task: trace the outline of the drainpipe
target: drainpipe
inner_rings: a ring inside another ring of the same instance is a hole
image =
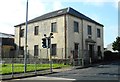
[[[82,39],[82,66],[84,66],[84,43],[83,38],[84,40],[83,35],[83,19],[80,20],[82,20],[81,24],[82,22],[82,33],[81,31]]]
[[[66,36],[67,38],[67,31],[66,33],[67,28],[66,30],[67,26],[66,19],[66,13],[64,16],[64,20],[65,26],[64,27],[64,31],[65,35],[64,33],[65,37],[65,65],[66,65],[67,53],[67,48],[66,50],[67,46],[67,41]]]
[[[19,31],[19,38],[18,36],[19,40],[19,45],[17,45],[17,58],[19,56],[21,43],[21,39],[20,35],[21,31],[21,26],[20,24]],[[17,27],[16,26],[16,28],[17,28]]]

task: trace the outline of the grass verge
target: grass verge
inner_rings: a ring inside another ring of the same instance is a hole
[[[36,71],[39,70],[45,70],[50,68],[50,64],[27,64],[27,72],[35,71],[36,69]],[[2,72],[0,74],[11,74],[12,72],[12,64],[5,64],[3,65],[2,66]],[[13,70],[14,68],[13,72],[16,73],[23,73],[24,71],[24,64],[13,64]],[[52,67],[53,69],[58,68],[68,67],[71,65],[57,64],[52,64]]]

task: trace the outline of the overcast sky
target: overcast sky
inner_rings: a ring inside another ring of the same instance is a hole
[[[118,1],[116,0],[29,0],[29,9],[28,18],[29,20],[36,17],[49,12],[63,8],[70,7],[71,7],[82,13],[91,18],[104,25],[104,44],[106,48],[106,45],[113,42],[118,35]],[[0,32],[12,34],[14,34],[14,25],[16,25],[25,22],[26,10],[26,1],[28,0],[1,0],[0,3]]]

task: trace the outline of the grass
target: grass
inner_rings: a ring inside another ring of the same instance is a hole
[[[27,64],[27,72],[38,70],[42,70],[49,69],[50,68],[50,64],[35,64],[37,65],[33,64]],[[8,74],[12,73],[12,64],[5,64],[3,65],[2,66],[2,72],[0,74]],[[14,73],[23,73],[24,71],[24,64],[15,64],[13,65],[14,69]],[[52,64],[52,68],[58,68],[67,67],[71,65],[57,64]]]

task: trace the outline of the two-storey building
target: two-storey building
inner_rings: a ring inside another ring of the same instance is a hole
[[[54,39],[53,37],[51,41],[52,45],[52,58],[59,59],[73,59],[78,64],[84,63],[88,63],[96,60],[103,57],[103,25],[99,23],[84,15],[70,7],[69,7],[67,8],[66,8],[48,13],[28,21],[27,39],[28,51],[29,57],[33,57],[36,56],[39,58],[48,58],[46,50],[42,48],[42,39],[44,36],[44,34],[48,35],[51,33],[53,33]],[[25,48],[25,31],[26,31],[25,27],[25,23],[21,23],[21,24],[15,26],[15,42],[17,45],[17,50],[21,50],[20,49],[24,50]]]

